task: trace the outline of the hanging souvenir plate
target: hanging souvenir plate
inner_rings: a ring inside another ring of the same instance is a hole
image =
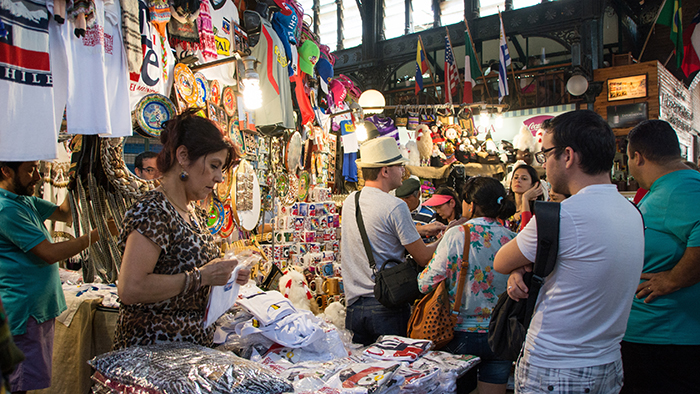
[[[224,223],[221,230],[219,234],[221,238],[228,238],[232,233],[235,227],[232,212],[231,205],[232,203],[229,197],[223,205],[224,211]]]
[[[209,101],[214,104],[218,106],[220,102],[221,98],[221,88],[219,83],[218,80],[212,80],[210,83],[210,94]]]
[[[298,194],[298,198],[300,202],[304,202],[308,196],[311,181],[309,173],[306,171],[302,171],[299,176]]]
[[[241,152],[245,152],[245,140],[243,136],[243,132],[239,129],[236,124],[236,120],[232,118],[229,123],[229,135],[232,140],[239,148]]]
[[[219,123],[219,113],[220,115],[219,109],[217,106],[211,103],[207,103],[207,115],[208,119],[215,123]]]
[[[214,198],[211,208],[208,213],[207,218],[207,225],[212,234],[216,234],[220,231],[223,226],[224,222],[224,211],[223,204],[216,198]]]
[[[279,174],[275,181],[275,187],[279,196],[285,196],[287,193],[289,189],[289,183],[287,175],[282,173],[283,174]]]
[[[179,63],[175,65],[174,72],[175,79],[174,80],[176,87],[182,98],[188,105],[193,106],[196,104],[198,97],[198,87],[194,75],[189,68],[185,64]]]
[[[205,76],[202,73],[198,72],[194,74],[196,83],[198,90],[198,96],[196,104],[199,107],[204,107],[209,95],[209,89],[208,82]]]
[[[300,132],[295,131],[290,137],[287,143],[285,155],[285,165],[288,172],[292,173],[296,172],[297,167],[300,167],[301,156],[302,152],[302,140]]]
[[[223,89],[222,93],[223,107],[229,117],[233,117],[236,112],[237,108],[237,103],[235,93],[232,86],[228,86]]]
[[[249,231],[253,230],[256,226],[258,222],[261,206],[261,197],[260,188],[257,176],[251,164],[243,158],[235,170],[235,177],[231,194],[233,202],[235,205],[239,224],[244,230]]]
[[[229,197],[231,189],[233,182],[233,175],[232,168],[228,170],[223,172],[222,175],[222,181],[216,185],[216,194],[220,201],[226,201]]]
[[[155,137],[159,137],[163,129],[162,124],[175,116],[176,112],[174,104],[166,97],[159,94],[153,93],[145,96],[139,101],[135,109],[134,113],[137,123],[141,129],[139,132],[150,138]]]

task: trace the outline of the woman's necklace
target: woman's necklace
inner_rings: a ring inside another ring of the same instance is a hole
[[[188,214],[190,213],[190,209],[187,209],[183,208],[176,203],[168,194],[165,190],[165,188],[161,186],[161,188],[160,188],[162,192],[171,204],[182,212],[184,212]],[[192,208],[188,205],[187,206],[188,208]]]

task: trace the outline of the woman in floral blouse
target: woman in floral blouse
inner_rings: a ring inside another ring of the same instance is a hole
[[[477,365],[478,379],[478,389],[480,394],[505,393],[512,362],[498,359],[490,349],[487,340],[487,335],[491,312],[497,303],[498,295],[506,290],[507,276],[497,273],[493,268],[494,256],[501,247],[515,237],[515,233],[503,226],[497,219],[504,219],[513,215],[515,208],[513,201],[507,199],[505,189],[496,179],[488,177],[476,177],[470,179],[465,186],[461,197],[464,215],[469,219],[467,223],[470,229],[470,245],[467,276],[464,286],[462,304],[455,329],[455,337],[443,350],[456,354],[472,354],[481,357],[482,361]],[[441,281],[446,280],[451,303],[453,304],[461,265],[465,239],[463,225],[447,230],[431,261],[419,276],[418,281],[420,289],[423,293],[430,293]]]

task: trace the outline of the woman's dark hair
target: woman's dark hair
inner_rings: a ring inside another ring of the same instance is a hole
[[[456,191],[452,188],[446,185],[439,185],[433,195],[447,195],[452,197],[455,202],[455,208],[454,206],[455,214],[455,220],[462,217],[462,204],[460,203],[460,199]],[[436,215],[437,220],[445,224],[449,224],[438,215]]]
[[[462,200],[467,203],[474,203],[475,205],[485,217],[494,218],[506,219],[512,216],[516,211],[514,202],[506,197],[506,191],[502,184],[494,178],[478,176],[469,179],[464,187]]]
[[[206,155],[223,150],[227,150],[227,156],[223,166],[224,170],[230,168],[240,156],[231,139],[212,121],[195,114],[199,109],[189,109],[164,123],[164,129],[159,137],[163,147],[157,158],[157,166],[159,171],[164,173],[177,163],[176,151],[179,146],[186,146],[188,154],[188,159],[193,162]]]
[[[516,167],[513,171],[511,178],[511,182],[509,186],[510,190],[509,191],[508,199],[515,202],[514,195],[512,191],[512,184],[514,176],[516,171],[520,169],[526,169],[530,176],[532,181],[532,185],[540,181],[539,175],[534,167],[526,164],[521,164]],[[533,212],[534,210],[534,201],[530,201],[530,211]],[[536,200],[544,200],[544,195],[541,195],[536,198]]]
[[[512,193],[512,185],[514,176],[516,171],[520,169],[526,169],[529,174],[533,185],[537,182],[541,181],[540,180],[539,176],[536,169],[529,165],[525,164],[521,164],[516,167],[513,171],[513,176],[512,174],[511,179],[509,187]]]

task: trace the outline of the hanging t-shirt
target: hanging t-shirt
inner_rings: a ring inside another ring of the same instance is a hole
[[[131,73],[129,76],[129,100],[130,110],[134,109],[141,98],[146,95],[152,93],[157,93],[168,96],[174,80],[173,75],[175,60],[168,40],[160,35],[157,30],[148,20],[149,12],[147,8],[139,7],[139,19],[141,27],[141,39],[144,55],[140,73]]]
[[[221,58],[231,56],[234,46],[234,28],[233,23],[239,23],[238,9],[232,0],[207,0],[209,3],[209,9],[216,46],[217,55]]]
[[[54,115],[53,79],[50,66],[49,51],[48,12],[44,1],[17,0],[0,3],[0,20],[4,25],[5,34],[0,35],[0,161],[54,160],[57,156],[56,143],[58,130]]]
[[[263,105],[255,111],[255,119],[258,126],[281,124],[284,128],[291,129],[295,127],[294,121],[288,67],[288,59],[281,41],[268,20],[261,18],[261,34],[259,42],[252,50],[252,54],[259,62],[256,68],[260,78],[260,88],[262,92]]]
[[[209,2],[208,6],[208,10],[211,20],[213,37],[215,42],[216,54],[217,58],[212,60],[227,58],[231,56],[234,51],[234,27],[233,23],[239,23],[239,17],[238,10],[233,0],[205,0]],[[235,74],[236,62],[230,62],[218,66],[202,69],[200,72],[209,80],[217,79],[224,86],[236,85]],[[197,54],[202,64],[203,58],[199,50]]]
[[[71,134],[99,135],[113,137],[131,136],[131,119],[127,77],[128,71],[121,33],[121,9],[118,1],[95,1],[94,24],[87,27],[85,37],[75,37],[74,32],[75,25],[71,23],[57,24],[51,21],[51,66],[57,83],[55,87],[55,114],[62,113],[65,105],[66,111],[67,132]]]

